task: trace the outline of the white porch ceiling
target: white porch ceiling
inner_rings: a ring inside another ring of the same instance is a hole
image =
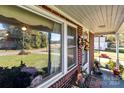
[[[124,33],[124,22],[123,22],[118,31],[118,33],[122,33],[120,34]]]
[[[94,33],[98,34],[102,34],[115,33],[118,31],[124,20],[124,6],[122,5],[123,6],[117,5],[56,5],[55,7],[62,11],[68,15],[73,18],[80,23],[89,29],[91,29]]]

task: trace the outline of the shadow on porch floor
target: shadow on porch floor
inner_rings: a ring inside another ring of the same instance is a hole
[[[102,85],[102,88],[124,88],[124,80],[121,80],[120,77],[113,75],[112,72],[111,72],[108,70],[101,68],[101,70],[103,74],[102,75],[98,77],[101,81]]]

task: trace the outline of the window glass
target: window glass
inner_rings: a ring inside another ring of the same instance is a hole
[[[40,84],[44,82],[48,79],[52,77],[56,74],[62,71],[61,68],[62,68],[61,59],[61,50],[62,52],[61,43],[61,25],[57,23],[54,22],[56,25],[52,30],[48,29],[47,30],[41,27],[37,26],[31,26],[25,27],[25,30],[22,29],[22,26],[13,24],[13,23],[4,22],[0,22],[0,87],[35,87]]]
[[[61,60],[60,62],[61,58],[61,52],[60,54],[61,50],[61,38],[60,34],[52,33],[51,36],[51,67],[52,65],[51,70],[52,73],[57,72],[61,70]]]
[[[67,36],[68,40],[67,43],[68,41],[68,69],[69,69],[75,65],[76,65],[76,29],[72,27],[68,26]]]

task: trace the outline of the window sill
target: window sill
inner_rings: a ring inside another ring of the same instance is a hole
[[[47,88],[53,84],[65,75],[61,72],[61,73],[58,74],[53,77],[42,84],[36,87],[37,88]]]
[[[66,74],[62,73],[62,72],[53,77],[42,84],[36,87],[37,88],[48,88],[49,87],[57,81],[63,77],[72,70],[76,68],[77,66],[76,64],[75,66],[69,69]]]

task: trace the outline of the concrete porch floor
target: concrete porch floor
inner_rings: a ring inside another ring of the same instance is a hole
[[[121,80],[120,77],[116,76],[113,75],[111,71],[110,73],[110,71],[105,69],[101,69],[101,70],[103,74],[100,76],[97,77],[101,80],[102,86],[102,88],[124,88],[124,80]]]

